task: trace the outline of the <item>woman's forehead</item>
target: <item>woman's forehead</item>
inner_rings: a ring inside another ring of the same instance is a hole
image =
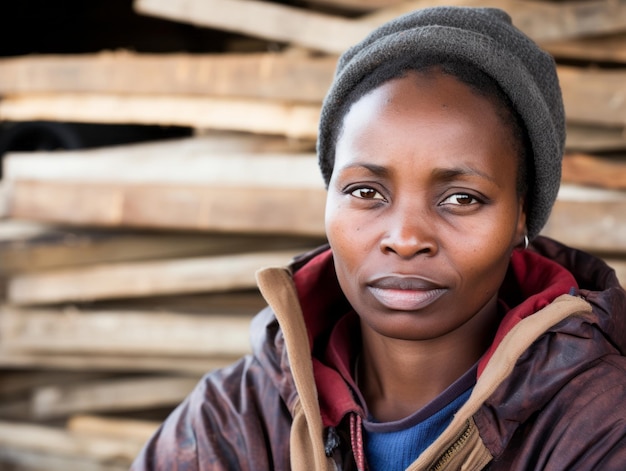
[[[512,155],[510,159],[502,157],[499,165],[510,164],[516,166],[517,152],[510,136],[511,132],[491,101],[473,92],[467,85],[448,75],[429,75],[412,74],[386,82],[358,100],[344,118],[343,129],[337,142],[335,163],[336,169],[353,165],[394,165],[400,167],[419,162],[444,169],[474,168],[478,170],[494,167],[488,160],[496,160],[500,154]]]
[[[505,121],[492,100],[475,92],[472,88],[454,77],[441,73],[424,74],[416,72],[411,72],[401,77],[390,80],[373,89],[356,101],[344,117],[342,124],[343,131],[339,136],[339,143],[345,138],[347,133],[364,132],[363,138],[384,128],[385,133],[377,137],[393,140],[399,132],[405,131],[410,133],[411,129],[430,128],[436,136],[443,121],[468,120],[480,124],[490,125],[492,133],[507,127]],[[390,127],[385,125],[401,114],[403,118]],[[486,137],[489,133],[482,132]]]

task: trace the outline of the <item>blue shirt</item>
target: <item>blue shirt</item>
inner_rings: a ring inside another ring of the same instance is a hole
[[[397,421],[382,423],[369,419],[363,422],[364,432],[365,449],[368,465],[371,470],[397,471],[403,471],[431,444],[437,439],[449,424],[456,413],[470,396],[476,377],[476,368],[474,367],[455,382],[431,402],[410,416]]]

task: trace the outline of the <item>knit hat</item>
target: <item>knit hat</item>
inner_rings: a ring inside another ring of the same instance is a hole
[[[531,147],[527,157],[529,192],[527,196],[527,223],[528,237],[532,240],[541,230],[548,218],[557,195],[561,176],[561,164],[565,139],[565,125],[563,104],[554,59],[514,26],[508,14],[496,8],[434,7],[415,11],[395,19],[376,29],[362,41],[345,52],[339,60],[334,79],[322,106],[317,145],[318,159],[327,186],[333,170],[335,154],[335,141],[350,99],[354,99],[351,93],[357,86],[372,90],[383,83],[372,79],[381,68],[397,67],[399,71],[409,68],[412,61],[417,61],[425,55],[466,62],[474,66],[495,80],[514,107],[526,129]]]

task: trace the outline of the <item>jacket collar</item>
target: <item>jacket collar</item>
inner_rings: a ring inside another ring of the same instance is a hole
[[[335,273],[330,248],[324,247],[298,261],[293,276],[308,333],[308,341],[311,348],[314,374],[318,392],[324,426],[335,426],[350,412],[362,413],[362,409],[354,398],[352,378],[352,366],[359,341],[359,328],[353,317],[345,316],[352,312],[339,287]],[[536,251],[514,251],[506,281],[501,292],[501,304],[505,306],[514,305],[511,309],[505,307],[506,312],[492,345],[479,362],[479,375],[483,372],[501,341],[520,321],[550,304],[559,296],[577,290],[577,283],[573,275],[561,266]],[[518,304],[520,298],[525,301]]]
[[[296,260],[290,271],[279,270],[283,275],[275,278],[276,268],[259,273],[260,288],[279,318],[280,329],[269,311],[252,329],[265,325],[265,334],[258,334],[254,353],[263,356],[259,341],[267,345],[267,332],[271,332],[274,351],[265,353],[279,356],[273,362],[276,383],[291,405],[296,397],[310,409],[307,415],[312,417],[313,435],[321,436],[323,425],[336,424],[346,413],[360,411],[344,378],[349,375],[351,352],[346,341],[336,342],[330,334],[338,320],[351,310],[337,283],[330,250],[326,247]],[[615,319],[610,315],[612,308],[626,305],[624,293],[611,270],[595,258],[562,246],[553,241],[539,237],[534,244],[534,250],[513,255],[510,271],[501,293],[505,304],[512,306],[504,318],[494,343],[481,362],[481,374],[474,393],[449,432],[454,434],[473,422],[472,416],[497,388],[502,389],[517,360],[540,335],[573,314],[594,318],[597,324],[617,334],[624,326],[623,315]],[[447,447],[450,437],[445,434],[424,455],[424,460],[435,459]],[[296,392],[290,379],[295,368],[300,372],[301,380],[306,382],[304,398],[300,386]],[[594,306],[594,314],[586,302],[579,298],[558,295],[569,292],[576,293],[578,284],[580,294]],[[293,367],[300,360],[310,364],[306,368]],[[287,292],[281,292],[277,284],[287,285]],[[288,355],[282,343],[291,344]],[[540,316],[530,316],[539,310],[543,311]],[[292,337],[289,342],[283,341],[286,336]],[[527,300],[518,305],[518,298]],[[299,326],[294,331],[293,322]],[[578,276],[571,276],[570,269]]]
[[[626,352],[626,337],[620,334],[626,330],[626,316],[611,316],[611,311],[616,312],[615,306],[626,305],[625,294],[611,269],[596,258],[543,237],[539,237],[533,242],[532,250],[514,252],[508,274],[500,294],[501,303],[508,311],[502,321],[493,343],[479,363],[479,376],[505,335],[523,319],[545,307],[561,294],[580,293],[602,314],[596,319],[604,331],[611,333],[622,352]],[[358,338],[358,328],[348,321],[338,327],[340,336],[331,334],[339,319],[351,311],[351,307],[343,295],[337,281],[330,248],[326,245],[298,257],[289,268],[293,280],[291,288],[295,290],[294,300],[297,304],[306,328],[306,336],[299,340],[308,344],[309,358],[313,358],[313,369],[319,391],[325,425],[336,425],[348,411],[361,411],[348,386],[351,376],[351,363]],[[273,340],[271,345],[282,345],[282,334],[276,323],[268,330],[262,326],[276,322],[269,311],[260,319],[255,320],[252,331],[253,347],[260,356],[273,357],[281,353],[277,351],[267,351],[267,333],[281,336],[280,344]],[[272,366],[282,386],[286,385],[278,377],[289,373],[285,367],[288,363],[274,362]],[[291,315],[281,320],[281,328],[294,321]],[[293,307],[285,307],[285,311],[294,312]],[[337,404],[343,404],[341,412]],[[270,303],[275,311],[275,303]]]

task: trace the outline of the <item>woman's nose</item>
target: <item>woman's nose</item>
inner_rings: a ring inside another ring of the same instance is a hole
[[[393,217],[389,217],[388,227],[380,242],[380,248],[384,253],[395,254],[402,258],[408,259],[421,254],[432,256],[437,252],[438,246],[436,240],[433,221],[431,217],[423,211],[415,210],[407,210],[401,211],[399,209],[393,212]]]

